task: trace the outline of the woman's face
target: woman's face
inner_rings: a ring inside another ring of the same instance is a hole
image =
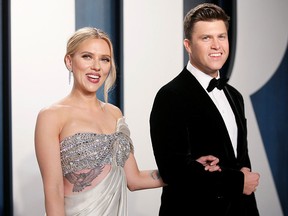
[[[109,73],[111,66],[111,52],[108,43],[102,39],[98,39],[92,38],[86,40],[81,43],[75,53],[71,56],[67,56],[66,63],[73,73],[74,79],[74,87],[79,88],[83,91],[89,93],[95,92],[102,86],[106,79]]]

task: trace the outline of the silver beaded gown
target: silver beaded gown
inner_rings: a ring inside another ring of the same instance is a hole
[[[124,118],[122,118],[117,121],[116,132],[112,134],[78,133],[62,140],[60,144],[61,161],[63,174],[66,178],[69,176],[70,180],[77,177],[75,173],[85,169],[95,172],[99,171],[106,165],[112,166],[109,172],[94,188],[81,192],[83,188],[83,184],[80,185],[74,184],[73,194],[65,197],[65,212],[66,216],[127,216],[127,185],[125,173],[123,168],[126,160],[128,159],[130,152],[133,152],[133,145],[130,136],[130,132]]]

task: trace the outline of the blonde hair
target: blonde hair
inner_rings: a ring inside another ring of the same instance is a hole
[[[64,63],[67,56],[73,56],[81,43],[86,40],[92,38],[98,39],[102,39],[106,41],[110,49],[111,55],[111,68],[108,76],[104,84],[104,98],[105,102],[108,102],[108,94],[111,89],[114,85],[116,80],[116,68],[114,56],[113,47],[111,40],[108,35],[108,34],[103,31],[103,30],[91,27],[84,27],[79,29],[70,37],[70,38],[67,43],[66,49],[66,53],[64,59]]]

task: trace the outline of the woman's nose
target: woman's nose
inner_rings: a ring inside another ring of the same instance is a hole
[[[92,69],[97,70],[95,71],[99,71],[101,68],[100,62],[96,60],[94,60],[92,64]]]

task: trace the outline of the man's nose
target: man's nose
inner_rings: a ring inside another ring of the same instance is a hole
[[[219,49],[220,48],[220,44],[217,38],[214,38],[212,41],[211,47],[214,49]]]

